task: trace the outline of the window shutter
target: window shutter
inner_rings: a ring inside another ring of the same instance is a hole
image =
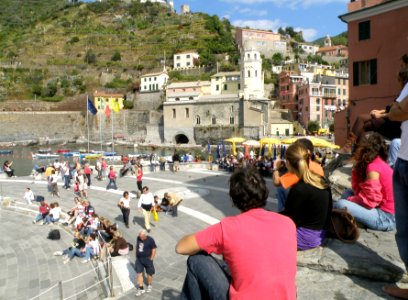
[[[372,59],[371,61],[370,59],[370,84],[377,84],[377,61],[376,59]]]
[[[353,62],[353,86],[358,86],[359,84],[359,63],[357,62]]]

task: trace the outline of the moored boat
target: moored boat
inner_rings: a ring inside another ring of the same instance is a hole
[[[35,159],[44,159],[59,158],[60,156],[59,154],[53,153],[34,153],[36,154],[32,154],[32,158]]]
[[[0,149],[0,155],[11,154],[13,153],[13,150],[7,149]]]

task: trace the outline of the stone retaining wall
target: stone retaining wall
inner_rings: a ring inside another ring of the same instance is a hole
[[[27,140],[42,140],[46,137],[52,140],[63,140],[67,141],[77,139],[81,137],[86,138],[88,134],[87,129],[86,112],[78,112],[66,111],[64,112],[0,112],[0,123],[1,129],[0,142],[11,142]],[[156,123],[159,118],[157,115],[151,116],[148,112],[138,111],[122,111],[118,113],[112,113],[111,118],[106,118],[104,114],[100,115],[89,115],[90,141],[100,141],[102,134],[102,140],[106,142],[110,142],[112,137],[112,121],[114,135],[119,134],[123,135],[126,140],[131,141],[142,142],[148,140],[153,143],[161,143],[163,135],[163,127]]]

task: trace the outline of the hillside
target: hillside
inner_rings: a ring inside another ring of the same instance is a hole
[[[200,63],[206,65],[215,65],[218,54],[229,54],[233,63],[237,61],[238,55],[231,31],[232,27],[227,20],[220,20],[216,17],[200,13],[185,16],[172,13],[165,7],[157,4],[133,2],[129,4],[116,0],[101,2],[70,4],[63,0],[0,0],[0,7],[7,8],[0,11],[0,99],[32,99],[36,98],[57,101],[67,97],[74,98],[80,94],[89,93],[102,86],[100,76],[102,72],[110,74],[107,86],[114,88],[127,88],[141,74],[162,68],[165,57],[167,66],[172,64],[173,54],[179,51],[195,49],[200,53]]]
[[[347,31],[345,32],[343,32],[335,36],[331,37],[330,36],[333,45],[348,45],[348,35]],[[313,43],[323,47],[324,44],[324,39],[325,41],[326,37],[321,37],[312,42]]]

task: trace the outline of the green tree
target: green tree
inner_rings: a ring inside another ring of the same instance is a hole
[[[112,61],[121,61],[121,55],[119,51],[115,51],[111,58]]]
[[[284,59],[282,54],[278,52],[279,53],[274,53],[272,57],[272,64],[276,66],[277,65],[281,65],[283,61],[283,59]]]
[[[88,64],[95,64],[97,60],[95,53],[91,50],[93,49],[88,49],[85,55],[84,61]]]
[[[320,125],[318,121],[309,121],[307,125],[307,130],[312,133],[315,132],[316,132],[320,129]]]

